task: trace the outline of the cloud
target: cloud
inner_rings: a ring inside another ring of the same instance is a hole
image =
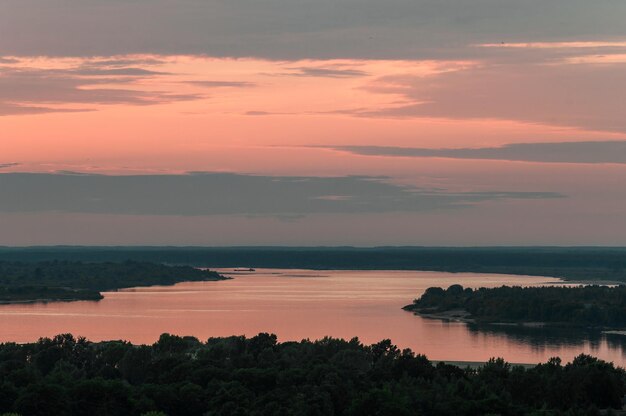
[[[152,56],[148,57],[144,56],[133,56],[129,57],[120,57],[98,58],[93,58],[89,61],[99,66],[124,67],[136,65],[146,66],[157,65],[161,65],[167,63],[167,60]]]
[[[55,108],[40,106],[33,106],[17,105],[9,103],[4,103],[0,101],[0,116],[13,115],[23,115],[44,114],[48,113],[69,112],[82,112],[91,111],[90,109],[82,108],[74,108],[70,109],[66,108]]]
[[[0,78],[0,115],[39,114],[43,113],[89,111],[84,105],[111,104],[150,105],[204,98],[199,94],[177,94],[167,91],[143,90],[135,84],[140,80],[159,75],[166,75],[166,73],[135,67],[112,67],[108,65],[100,66],[92,61],[65,68],[40,68],[21,65],[3,69]],[[54,107],[54,105],[80,105],[80,108]]]
[[[96,175],[7,173],[0,175],[0,194],[7,196],[0,199],[0,212],[9,213],[56,212],[67,213],[200,216],[213,215],[253,215],[286,217],[311,214],[413,212],[467,207],[482,202],[515,199],[549,199],[563,197],[559,194],[548,192],[510,192],[506,191],[468,192],[456,192],[439,189],[423,189],[389,183],[388,178],[359,176],[337,177],[280,177],[200,172],[183,175],[112,176]]]
[[[288,72],[278,72],[262,73],[261,75],[267,76],[286,77],[320,78],[334,78],[338,79],[345,78],[352,78],[363,77],[369,75],[367,72],[355,69],[342,67],[344,65],[325,66],[303,66],[289,67],[285,68]]]
[[[12,167],[18,166],[21,164],[19,163],[0,163],[0,169],[4,169]]]
[[[38,0],[3,0],[0,4],[0,50],[12,55],[101,56],[134,53],[180,54],[204,54],[212,56],[259,57],[278,59],[319,58],[370,58],[415,59],[446,57],[478,53],[465,45],[483,43],[560,41],[572,39],[601,40],[626,36],[623,19],[626,14],[626,3],[618,0],[559,0],[533,1],[505,0],[378,0],[211,0],[178,0],[173,8],[171,0],[66,0],[62,1]]]
[[[565,42],[548,42],[506,43],[507,42],[480,44],[474,46],[488,48],[504,48],[527,49],[586,49],[591,48],[595,49],[602,48],[618,48],[622,49],[626,48],[626,42],[622,41],[569,41]]]
[[[277,112],[260,111],[254,110],[250,110],[252,111],[247,111],[242,114],[249,116],[265,116],[284,115],[293,115],[293,113]]]
[[[106,68],[92,65],[85,65],[76,69],[61,71],[67,74],[72,74],[84,76],[125,76],[132,77],[160,75],[165,75],[165,72],[154,71],[142,68],[134,67],[104,67]]]
[[[592,164],[603,163],[626,164],[626,141],[605,141],[603,142],[570,142],[548,143],[518,143],[505,145],[501,147],[476,148],[438,149],[380,146],[342,146],[332,147],[332,149],[352,153],[357,155],[399,157],[435,157],[459,159],[480,159],[537,162],[550,163],[587,163]]]
[[[423,117],[437,117],[457,119],[500,119],[583,128],[593,130],[626,132],[626,103],[623,92],[626,88],[626,72],[623,65],[525,64],[489,64],[427,77],[404,75],[383,76],[372,82],[367,88],[370,92],[394,94],[403,97],[408,104],[359,112],[354,115],[369,117],[395,117],[400,118]]]
[[[298,67],[296,68],[289,68],[297,72],[292,73],[280,74],[283,75],[309,77],[340,78],[347,78],[360,77],[368,75],[366,72],[353,69],[334,68],[314,67]]]
[[[186,81],[183,83],[187,84],[194,85],[202,87],[211,88],[220,88],[224,87],[229,88],[247,88],[256,86],[256,84],[252,82],[238,81],[220,81],[202,80],[197,81]]]

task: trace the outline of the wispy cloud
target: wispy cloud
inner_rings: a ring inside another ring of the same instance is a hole
[[[82,76],[92,76],[103,77],[116,76],[139,77],[145,77],[157,75],[164,75],[168,73],[130,66],[122,67],[102,67],[98,65],[89,64],[91,65],[83,65],[75,69],[72,69],[61,71],[61,74],[72,74]]]
[[[510,42],[490,43],[478,44],[473,46],[487,48],[505,48],[528,49],[568,49],[611,48],[626,48],[626,41],[569,41],[567,42],[529,42],[525,43],[521,42]]]
[[[167,60],[157,56],[133,55],[128,56],[116,56],[108,57],[90,58],[89,62],[99,66],[124,67],[140,65],[141,66],[155,66],[167,63]]]
[[[286,73],[282,75],[310,77],[341,78],[349,78],[367,76],[367,72],[359,70],[346,68],[313,67],[312,67],[298,67],[294,68],[288,68],[296,72]]]
[[[499,147],[476,148],[437,149],[384,146],[337,146],[330,149],[368,156],[405,157],[434,157],[460,159],[478,159],[554,163],[587,163],[592,164],[603,163],[626,164],[626,141],[606,141],[602,142],[570,142],[548,143],[522,143],[510,144]]]
[[[403,98],[406,103],[398,105],[357,112],[356,116],[401,118],[422,117],[439,117],[453,119],[502,119],[581,128],[590,130],[626,132],[626,103],[623,92],[626,87],[626,72],[622,64],[608,65],[573,65],[565,63],[549,65],[516,63],[512,64],[487,64],[428,77],[414,76],[410,74],[382,76],[370,83],[366,88],[373,93],[392,94]]]
[[[143,80],[154,77],[169,75],[168,73],[134,66],[117,65],[131,60],[95,60],[91,59],[72,64],[54,63],[41,66],[28,60],[18,60],[18,62],[2,69],[0,80],[0,115],[29,114],[36,114],[54,112],[66,112],[87,111],[100,104],[150,105],[200,99],[202,95],[195,93],[180,94],[162,89],[158,90],[142,88],[138,83]]]
[[[55,108],[42,106],[38,106],[26,105],[20,104],[4,103],[0,101],[0,116],[13,115],[32,115],[37,114],[77,112],[87,112],[92,110],[88,108]]]
[[[0,193],[8,197],[0,199],[0,212],[55,212],[78,213],[199,216],[212,215],[255,215],[284,216],[332,213],[363,213],[414,212],[467,207],[483,202],[516,199],[550,199],[563,197],[559,193],[501,191],[459,192],[442,189],[423,189],[390,183],[389,178],[360,176],[334,177],[282,177],[198,172],[185,175],[106,176],[100,175],[0,173]]]
[[[197,86],[208,88],[248,88],[256,86],[256,84],[252,82],[240,81],[226,81],[204,80],[197,80],[193,81],[185,81],[184,83]]]
[[[14,162],[10,163],[0,163],[0,169],[4,169],[18,166],[21,164]]]

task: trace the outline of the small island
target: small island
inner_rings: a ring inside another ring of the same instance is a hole
[[[457,284],[445,289],[434,287],[427,289],[423,295],[403,308],[421,316],[483,324],[516,324],[528,326],[557,326],[585,328],[618,329],[626,328],[626,287],[622,286],[611,287],[594,285],[590,286],[562,287],[551,286],[537,287],[514,287],[482,288],[474,290]]]
[[[96,301],[104,298],[100,292],[140,286],[171,285],[185,281],[213,281],[229,279],[215,272],[186,266],[173,266],[155,263],[130,261],[120,262],[107,262],[95,263],[70,261],[16,262],[0,261],[0,303],[27,303],[47,301],[74,301],[85,300]]]

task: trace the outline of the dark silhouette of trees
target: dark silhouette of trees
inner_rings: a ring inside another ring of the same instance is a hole
[[[153,346],[137,346],[121,341],[94,343],[66,334],[44,339],[31,344],[0,343],[0,413],[15,412],[22,415],[127,415],[164,416],[245,415],[518,415],[578,415],[599,414],[597,409],[621,408],[625,388],[625,371],[594,357],[581,355],[565,366],[558,357],[531,368],[513,366],[501,359],[493,359],[477,369],[462,368],[442,363],[435,364],[407,349],[401,351],[387,339],[367,347],[355,339],[349,341],[327,338],[312,342],[308,341],[278,343],[275,335],[263,334],[250,338],[241,337],[213,338],[204,343],[194,338],[164,334]]]
[[[453,285],[446,290],[439,288],[428,288],[420,298],[404,309],[424,314],[440,314],[451,311],[460,310],[468,312],[471,318],[478,322],[487,323],[518,322],[539,322],[569,326],[622,328],[626,327],[626,286],[609,287],[605,286],[550,287],[532,287],[526,288],[505,286],[491,289],[483,288],[474,290],[457,285]]]
[[[20,262],[0,262],[0,302],[24,302],[42,300],[61,301],[84,300],[100,300],[103,296],[98,292],[131,287],[157,285],[170,285],[184,281],[201,281],[226,279],[215,272],[184,266],[171,266],[152,263],[128,261],[117,263],[91,263],[60,261],[50,261],[38,263]]]
[[[508,274],[561,277],[570,280],[616,280],[626,282],[626,248],[614,247],[587,248],[583,247],[508,247],[490,248],[470,247],[466,248],[444,247],[386,247],[366,248],[344,247],[235,247],[228,248],[192,247],[44,247],[18,248],[0,247],[0,260],[16,260],[28,262],[59,260],[69,261],[98,262],[108,261],[119,262],[130,260],[137,261],[189,265],[201,267],[224,268],[240,266],[262,268],[374,270],[423,270],[453,272],[497,273]]]

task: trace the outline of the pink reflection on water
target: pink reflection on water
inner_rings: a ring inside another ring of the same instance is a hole
[[[512,362],[535,363],[557,355],[567,360],[584,351],[622,365],[626,362],[621,347],[611,345],[603,339],[593,342],[581,339],[575,342],[534,342],[497,333],[470,331],[465,324],[420,318],[402,310],[403,306],[432,286],[446,287],[457,282],[469,287],[491,287],[503,285],[538,285],[559,282],[556,278],[404,271],[340,271],[274,270],[264,269],[248,274],[233,274],[234,279],[229,281],[184,283],[168,287],[137,288],[107,293],[103,301],[0,306],[0,340],[25,342],[60,333],[69,332],[95,340],[125,339],[137,343],[153,343],[162,332],[195,336],[201,339],[220,336],[241,335],[253,336],[260,332],[275,332],[282,341],[320,338],[326,336],[347,338],[358,337],[366,344],[389,338],[402,349],[408,347],[435,360],[483,361],[494,356],[501,356]]]

